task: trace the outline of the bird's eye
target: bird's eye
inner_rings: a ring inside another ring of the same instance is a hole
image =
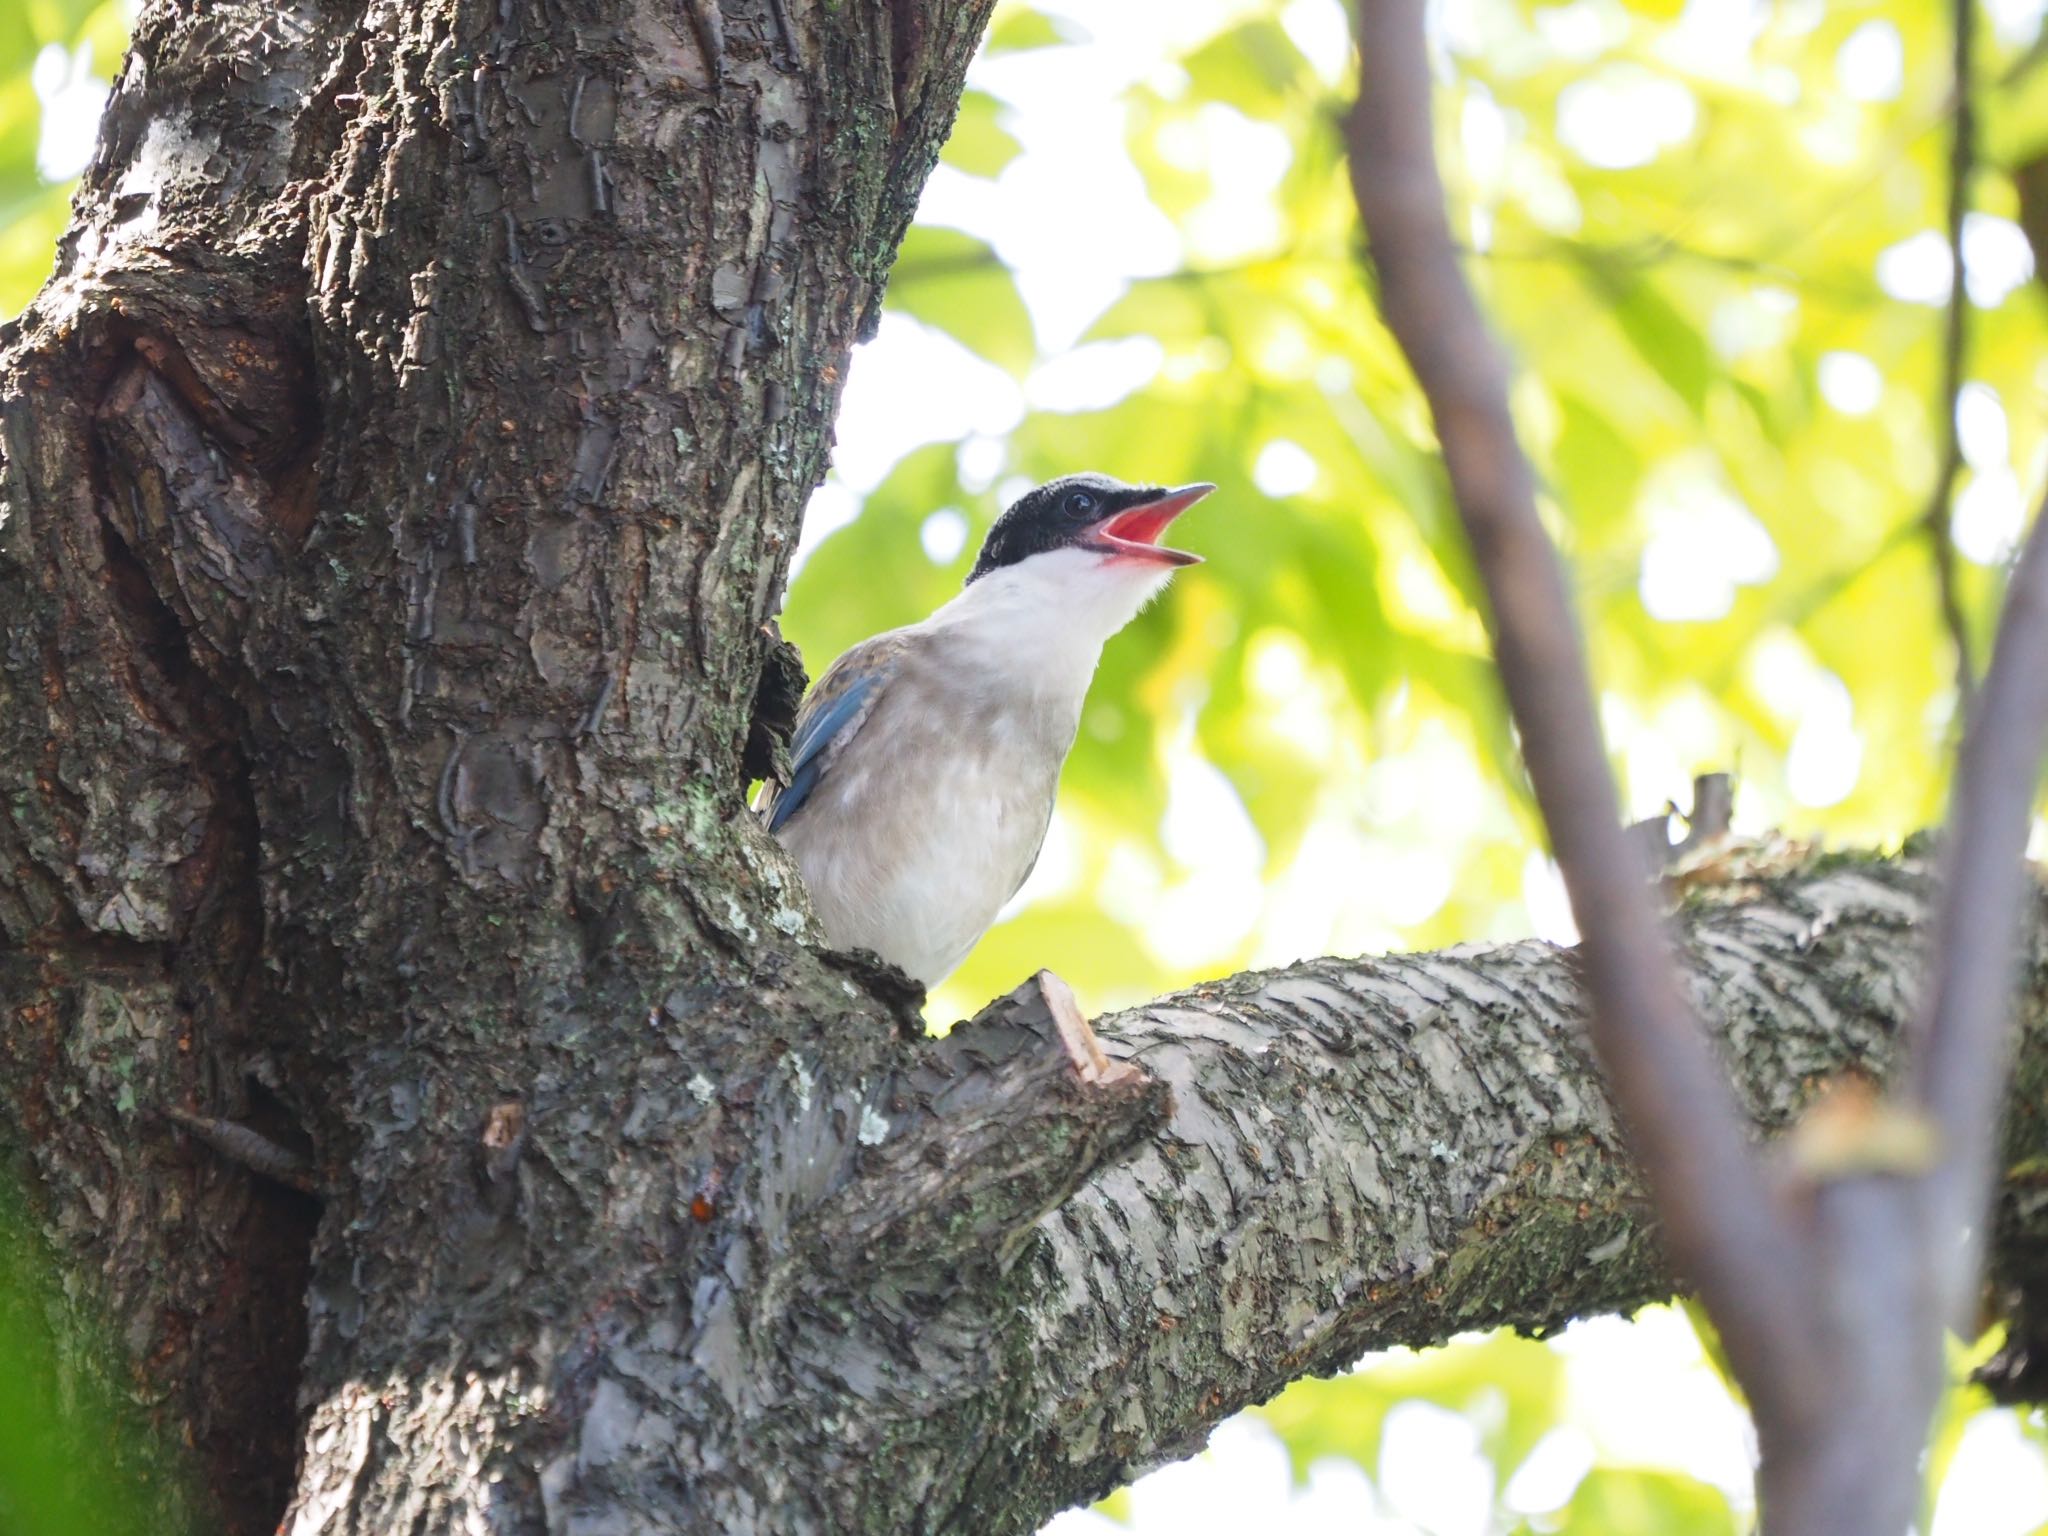
[[[1098,499],[1090,493],[1078,490],[1069,493],[1064,502],[1064,510],[1067,515],[1077,519],[1091,516],[1097,511]]]

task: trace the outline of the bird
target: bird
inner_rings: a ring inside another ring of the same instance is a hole
[[[1215,485],[1131,485],[1092,471],[1051,480],[1018,498],[993,523],[960,592],[921,622],[876,635],[840,655],[804,698],[792,732],[787,782],[765,784],[756,809],[796,862],[829,945],[836,950],[869,949],[929,990],[959,966],[1034,868],[1051,820],[1059,778],[1105,643],[1134,619],[1180,569],[1202,558],[1157,542],[1169,525]]]

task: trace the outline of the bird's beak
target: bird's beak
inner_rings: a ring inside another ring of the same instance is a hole
[[[1181,513],[1217,488],[1211,483],[1198,483],[1181,487],[1111,515],[1089,532],[1088,543],[1108,555],[1174,566],[1191,565],[1203,561],[1199,555],[1158,545],[1157,539]]]

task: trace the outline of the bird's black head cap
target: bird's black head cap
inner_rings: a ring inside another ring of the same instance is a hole
[[[1062,477],[1031,490],[1009,507],[992,525],[967,580],[968,584],[1002,567],[1013,565],[1040,553],[1082,544],[1103,519],[1170,494],[1164,486],[1133,486],[1099,473],[1087,472]]]

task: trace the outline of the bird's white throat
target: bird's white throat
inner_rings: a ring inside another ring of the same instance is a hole
[[[1106,641],[1132,621],[1169,583],[1174,568],[1141,560],[1109,558],[1090,550],[1063,549],[1041,553],[983,575],[919,626],[943,634],[949,651],[994,676],[1037,684],[1035,691],[1071,693],[1077,701],[1091,680]]]

